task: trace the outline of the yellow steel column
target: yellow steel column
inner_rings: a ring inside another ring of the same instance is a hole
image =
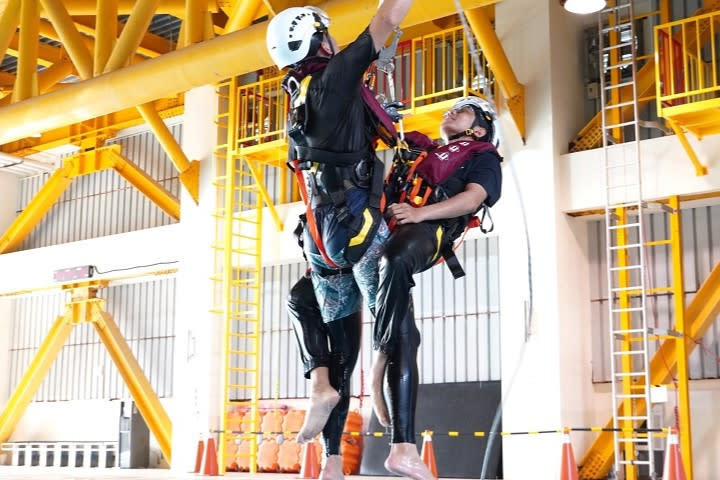
[[[503,93],[507,100],[507,105],[522,139],[526,139],[525,120],[524,86],[517,79],[489,18],[484,8],[476,8],[476,9],[464,11],[471,28],[488,63],[500,85]]]
[[[198,203],[199,181],[199,162],[195,161],[189,161],[182,149],[172,135],[160,116],[154,108],[152,104],[144,104],[136,107],[145,121],[149,126],[177,169],[181,182],[190,194],[195,202]]]
[[[630,275],[628,269],[618,270],[618,288],[620,288],[618,309],[625,310],[620,315],[620,330],[632,330],[632,312],[627,311],[631,306],[631,297],[628,290],[630,286]],[[621,228],[616,230],[618,247],[626,247],[617,249],[618,260],[617,264],[618,268],[626,267],[629,263],[627,229]],[[633,421],[626,419],[634,416],[633,399],[627,396],[622,402],[621,407],[625,419],[620,422],[619,429],[634,429]],[[631,461],[635,459],[635,445],[631,442],[624,442],[623,447],[626,461]],[[625,396],[633,393],[633,387],[632,378],[628,376],[623,376],[622,383],[622,392]],[[632,372],[632,359],[631,355],[623,354],[621,358],[621,372]],[[630,480],[637,480],[637,467],[632,464],[625,464],[625,479]],[[618,218],[617,225],[627,225],[627,209],[621,207],[616,209],[615,213]],[[633,349],[630,339],[631,335],[625,333],[621,342],[621,352],[627,352]],[[624,438],[625,432],[619,434],[620,438]],[[614,307],[609,304],[610,309]]]
[[[14,36],[20,20],[20,8],[21,0],[9,0],[7,3],[0,19],[0,54],[3,58],[11,41]]]
[[[24,374],[18,385],[14,390],[0,418],[0,443],[7,441],[40,386],[53,363],[72,331],[73,324],[67,312],[63,315],[58,316],[53,325]]]
[[[185,37],[183,42],[183,46],[186,46],[203,41],[204,17],[204,7],[208,4],[202,0],[186,0],[186,11],[183,23],[185,27],[184,32]]]
[[[677,355],[677,366],[679,403],[678,401],[681,450],[685,470],[688,480],[693,480],[692,446],[690,408],[689,381],[688,355],[686,344],[686,337],[687,331],[685,319],[683,252],[680,203],[679,196],[670,196],[669,205],[672,209],[670,216],[670,232],[673,269],[673,292],[675,323],[675,330],[679,333]]]
[[[114,159],[114,164],[113,168],[124,178],[152,201],[166,213],[176,220],[180,219],[180,208],[178,199],[173,196],[168,190],[154,180],[135,164],[130,160],[116,152],[112,152]]]
[[[160,0],[137,0],[135,5],[126,25],[121,34],[119,39],[108,60],[103,72],[108,73],[123,67],[138,48],[146,31],[159,4]]]
[[[71,175],[69,166],[64,165],[52,174],[40,190],[13,222],[4,234],[0,238],[0,254],[14,250],[37,224],[67,188],[71,182]]]
[[[118,0],[97,0],[97,10],[95,36],[94,63],[94,75],[99,75],[103,72],[115,44],[117,37],[118,25],[117,21],[118,13]]]
[[[39,5],[36,0],[22,0],[20,12],[20,22],[19,55],[17,67],[17,78],[15,88],[13,92],[13,101],[15,102],[27,99],[37,94],[37,63],[39,47]]]
[[[670,9],[671,0],[660,0],[660,19],[659,24],[665,24],[671,21],[671,7]]]
[[[169,463],[172,461],[171,442],[172,425],[170,419],[150,384],[111,315],[102,309],[100,305],[96,304],[93,307],[93,324],[96,330],[127,386],[141,414],[158,442],[161,450]]]
[[[232,7],[231,11],[228,15],[228,19],[224,29],[224,33],[229,33],[249,26],[257,13],[262,4],[262,0],[236,0]]]
[[[92,78],[93,74],[92,57],[84,42],[83,36],[79,33],[66,9],[59,0],[40,0],[48,17],[52,23],[58,34],[64,47],[68,53],[78,71],[79,74],[82,79]]]

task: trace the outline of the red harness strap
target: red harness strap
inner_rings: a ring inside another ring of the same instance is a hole
[[[314,214],[312,210],[309,197],[305,185],[305,181],[303,177],[301,169],[299,167],[299,160],[295,160],[291,162],[298,184],[301,195],[306,206],[306,216],[307,224],[314,242],[319,252],[324,260],[330,268],[341,269],[338,265],[330,259],[325,250],[323,241],[318,231]]]

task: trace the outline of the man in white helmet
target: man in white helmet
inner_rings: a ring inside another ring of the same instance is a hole
[[[383,167],[374,152],[373,142],[376,135],[363,95],[363,76],[392,32],[401,22],[412,4],[412,0],[384,0],[368,26],[355,40],[341,51],[328,31],[330,20],[326,13],[315,7],[295,7],[282,11],[269,22],[267,33],[268,52],[278,67],[290,69],[282,85],[290,97],[290,117],[288,122],[289,162],[294,171],[300,172],[301,190],[307,192],[307,222],[302,236],[304,252],[312,268],[311,279],[317,303],[314,309],[321,315],[325,328],[325,344],[330,343],[328,356],[306,364],[306,374],[312,381],[311,401],[304,424],[297,438],[299,443],[310,441],[322,430],[327,458],[322,477],[329,480],[342,477],[342,460],[340,456],[340,440],[349,405],[349,382],[359,351],[362,296],[374,313],[378,278],[378,261],[389,232],[380,210]]]
[[[372,367],[371,390],[374,410],[381,424],[392,427],[390,454],[384,465],[392,472],[419,480],[427,480],[433,477],[419,457],[415,441],[415,411],[418,385],[417,352],[421,338],[415,324],[411,291],[413,284],[412,276],[431,267],[443,256],[454,274],[458,273],[459,264],[452,264],[452,244],[466,227],[471,216],[480,209],[492,206],[500,198],[502,178],[500,166],[501,158],[496,151],[497,141],[494,115],[490,104],[477,97],[460,98],[445,115],[440,131],[446,145],[438,148],[428,139],[411,132],[405,137],[414,149],[428,149],[428,156],[415,166],[416,176],[409,178],[392,171],[386,191],[390,205],[386,212],[393,228],[391,236],[385,247],[381,264],[373,347],[377,351]],[[302,359],[307,371],[316,365],[327,364],[334,368],[327,340],[329,324],[323,325],[318,305],[308,279],[304,277],[292,288],[288,303],[289,314],[297,337]],[[385,377],[388,385],[389,410],[382,389]],[[412,195],[404,195],[412,187]]]

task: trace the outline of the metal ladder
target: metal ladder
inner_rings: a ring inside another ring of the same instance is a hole
[[[637,480],[640,466],[647,466],[650,477],[655,478],[653,459],[654,434],[637,432],[637,427],[653,428],[650,404],[649,330],[647,320],[645,247],[643,213],[645,207],[642,190],[638,107],[636,51],[632,0],[616,0],[598,16],[601,75],[601,105],[603,153],[606,177],[606,225],[608,301],[614,435],[614,468],[617,479]],[[640,459],[638,453],[643,450],[647,451],[648,459]],[[627,112],[632,106],[632,117],[627,119]]]
[[[224,370],[222,380],[223,403],[222,422],[218,448],[220,473],[224,474],[228,465],[246,458],[250,473],[257,473],[258,436],[254,432],[259,431],[259,414],[258,407],[260,382],[261,292],[262,276],[261,253],[262,213],[264,189],[259,169],[252,160],[243,155],[238,141],[239,95],[237,78],[234,78],[218,86],[218,96],[227,103],[227,111],[218,115],[216,119],[219,129],[219,137],[227,140],[216,147],[217,173],[215,180],[217,209],[214,214],[216,221],[215,242],[212,247],[215,252],[215,271],[212,279],[215,285],[214,300],[215,306],[210,312],[222,315],[224,331]],[[242,421],[238,421],[237,408],[247,410]]]

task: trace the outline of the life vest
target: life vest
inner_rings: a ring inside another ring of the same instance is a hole
[[[476,154],[489,152],[497,154],[496,148],[491,143],[471,140],[460,140],[438,148],[428,137],[416,132],[409,132],[406,137],[411,153],[406,160],[397,156],[386,179],[383,205],[393,203],[408,203],[412,206],[418,208],[430,203],[442,201],[448,198],[442,187],[462,165]],[[456,279],[464,276],[464,272],[454,253],[453,242],[461,232],[450,232],[447,244],[438,246],[443,259]],[[490,233],[494,228],[488,206],[484,203],[480,208],[481,214],[480,219],[475,215],[469,217],[462,236],[471,228],[479,227],[483,233]],[[388,225],[391,231],[396,227],[393,219]],[[490,222],[488,229],[484,225],[486,217]]]
[[[377,138],[368,147],[357,151],[343,152],[333,152],[308,146],[305,131],[309,114],[307,109],[306,96],[313,74],[324,69],[330,59],[316,58],[305,63],[288,74],[283,81],[283,87],[290,96],[291,101],[287,132],[295,145],[289,165],[296,175],[302,197],[306,204],[306,219],[308,228],[321,255],[328,265],[339,270],[339,266],[328,257],[318,230],[312,208],[317,205],[310,196],[307,190],[302,170],[308,170],[319,164],[334,167],[333,175],[337,177],[336,185],[331,188],[326,187],[329,200],[337,210],[338,219],[350,232],[349,239],[344,254],[345,259],[352,264],[360,260],[371,243],[382,221],[381,202],[383,191],[383,180],[384,166],[374,153],[374,147],[378,138],[393,148],[396,144],[398,135],[392,120],[383,109],[368,86],[361,83],[361,94],[367,115]],[[372,162],[372,173],[369,180],[369,193],[368,204],[358,216],[351,215],[345,203],[346,177],[355,174],[354,168],[362,161]],[[308,175],[309,182],[314,182],[314,175]],[[314,183],[311,187],[312,192],[318,192]]]

